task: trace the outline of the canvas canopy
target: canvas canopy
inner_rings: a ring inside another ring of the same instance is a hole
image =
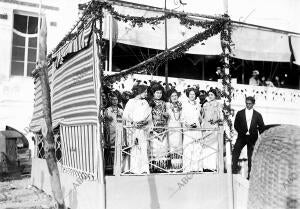
[[[291,55],[291,49],[288,38],[290,34],[286,32],[277,30],[268,30],[264,28],[249,26],[237,23],[235,23],[233,32],[232,33],[232,38],[234,46],[231,56],[241,59],[259,61],[289,62]],[[165,28],[163,23],[155,26],[144,24],[143,27],[133,27],[128,23],[113,20],[113,24],[109,19],[110,19],[106,14],[104,24],[104,38],[109,40],[109,32],[111,27],[114,41],[115,42],[142,47],[164,50],[165,44],[164,32]],[[167,20],[167,44],[169,48],[189,38],[203,29],[196,27],[189,29],[179,23],[178,19]],[[199,43],[187,51],[186,53],[204,55],[218,55],[222,53],[220,38],[219,34],[210,38],[203,43]],[[115,10],[122,14],[125,14],[137,16],[152,17],[163,15],[163,11],[157,11],[157,8],[153,7],[134,7],[130,4],[123,3],[122,6],[118,5],[114,5]],[[221,0],[213,0],[219,2],[217,11],[214,11],[211,7],[208,13],[219,12],[222,14],[223,5]],[[293,38],[292,47],[297,48],[297,38]],[[236,16],[239,12],[231,6],[231,13]],[[295,64],[299,63],[299,57],[296,56]],[[149,5],[159,5],[148,2]],[[278,28],[282,28],[280,24]]]

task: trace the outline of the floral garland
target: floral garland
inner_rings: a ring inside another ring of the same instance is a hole
[[[224,99],[223,111],[225,124],[225,135],[225,139],[230,141],[233,135],[233,126],[231,118],[232,107],[231,109],[232,94],[233,88],[231,84],[231,79],[230,70],[231,66],[230,62],[231,58],[230,56],[231,52],[232,52],[231,47],[233,44],[231,39],[232,29],[231,21],[228,21],[225,26],[221,33],[221,44],[222,48],[221,61],[223,64],[223,68],[220,73],[220,76],[222,80],[222,86],[223,86],[221,94]],[[224,15],[224,17],[229,19],[229,15]]]

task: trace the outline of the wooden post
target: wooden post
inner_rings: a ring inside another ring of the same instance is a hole
[[[224,153],[223,134],[224,130],[223,126],[220,126],[218,130],[218,136],[217,134],[218,138],[218,167],[219,171],[218,169],[219,174],[223,174],[224,172],[224,159],[223,155]]]
[[[243,59],[242,62],[242,84],[245,84],[245,63]]]
[[[165,78],[166,90],[170,89],[169,88],[168,81],[168,61],[166,61],[165,66]],[[168,48],[167,43],[168,43],[167,38],[167,19],[166,17],[164,21],[165,25],[165,32],[164,30],[165,34],[164,32],[165,38],[165,52]],[[168,0],[165,0],[165,3],[164,8],[166,12],[166,1]]]
[[[206,63],[205,55],[203,55],[202,66],[202,80],[205,80],[205,61]]]
[[[97,134],[97,165],[98,163],[97,172],[98,173],[97,180],[100,185],[100,193],[99,197],[103,200],[100,205],[99,208],[104,209],[106,208],[106,190],[104,172],[104,166],[103,141],[103,111],[102,84],[103,86],[102,79],[104,70],[103,67],[103,53],[102,48],[103,42],[102,38],[103,31],[102,33],[103,13],[102,8],[100,8],[98,12],[93,13],[93,17],[97,21],[99,21],[99,28],[97,28],[97,24],[94,24],[95,37],[94,41],[94,46],[96,46],[96,53],[99,61],[97,71],[95,72],[96,76],[95,75],[97,105],[98,105],[98,111]]]
[[[42,21],[41,29],[39,31],[39,43],[38,60],[36,68],[33,73],[33,75],[38,76],[41,82],[42,97],[43,105],[43,113],[44,117],[42,123],[42,133],[45,140],[45,157],[48,169],[50,176],[50,182],[54,198],[56,201],[59,209],[65,209],[64,198],[61,187],[60,177],[55,155],[55,145],[52,127],[51,106],[50,88],[49,83],[48,77],[47,60],[47,31],[46,18],[43,16]]]
[[[116,126],[116,131],[115,146],[114,161],[114,165],[113,172],[115,176],[120,176],[122,171],[122,149],[123,131],[123,123],[118,122]]]
[[[45,156],[50,176],[50,182],[54,198],[56,200],[59,209],[64,209],[65,207],[63,194],[61,189],[61,185],[59,173],[55,155],[55,145],[53,133],[52,128],[51,105],[50,96],[50,89],[49,85],[47,67],[46,63],[43,63],[38,69],[38,74],[40,78],[41,83],[42,95],[43,106],[44,122],[45,125],[42,130],[45,141]]]
[[[228,200],[228,209],[234,209],[234,202],[233,183],[233,177],[231,169],[231,150],[230,148],[231,144],[231,140],[226,140],[226,148],[227,172],[227,176]],[[223,0],[224,10],[224,14],[227,14],[228,16],[228,0]],[[230,131],[229,124],[225,123],[224,124],[225,125],[224,127],[226,131],[226,135],[229,136],[230,136]],[[228,23],[226,23],[223,33],[228,37],[229,35],[228,27]],[[230,71],[229,67],[225,67],[224,71],[225,75],[230,75]],[[223,50],[223,51],[225,54],[229,54],[229,50],[228,46],[225,46]],[[226,56],[224,61],[227,66],[229,65],[229,58],[227,57]],[[228,83],[232,82],[231,81],[231,78],[229,77]],[[228,86],[225,86],[225,90],[229,91],[228,90]],[[225,42],[229,40],[224,40]],[[229,161],[230,159],[230,163]]]
[[[109,20],[109,57],[108,61],[109,61],[108,70],[111,74],[112,71],[112,63],[113,49],[113,45],[112,41],[113,37],[113,19],[112,15],[109,14],[108,16]]]

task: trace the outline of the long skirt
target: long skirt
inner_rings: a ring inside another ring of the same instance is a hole
[[[205,146],[204,144],[203,155],[203,167],[204,169],[208,169],[213,171],[217,170],[218,149],[218,132],[216,131],[205,131],[203,134],[204,140]],[[215,125],[212,125],[207,122],[204,122],[203,126],[207,128],[216,128],[219,126]]]
[[[199,140],[202,136],[201,132],[199,131],[188,130],[184,132],[183,145],[183,172],[202,171],[203,171],[202,151],[202,146]]]
[[[182,130],[177,128],[181,127],[181,123],[177,121],[173,121],[175,122],[169,122],[168,127],[171,127],[169,130],[168,135],[169,147],[170,155],[171,165],[170,169],[175,171],[181,169],[182,167],[182,156],[183,152],[182,145]],[[172,127],[177,127],[175,128],[177,129],[172,129]]]
[[[168,166],[168,141],[167,136],[165,132],[157,132],[153,131],[149,143],[150,147],[149,152],[150,150],[150,154],[151,170],[153,172],[165,172]]]
[[[130,166],[129,164],[130,169],[129,169],[131,173],[140,174],[145,173],[149,173],[148,151],[147,153],[148,148],[147,135],[148,137],[147,130],[141,129],[136,129],[133,134],[132,137],[132,146],[130,152]]]

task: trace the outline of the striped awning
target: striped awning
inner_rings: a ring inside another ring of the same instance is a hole
[[[52,60],[55,60],[55,66],[58,67],[63,63],[64,59],[64,57],[71,53],[77,52],[88,46],[90,42],[91,36],[93,29],[94,24],[94,20],[90,20],[89,22],[80,33],[71,40],[64,45],[58,50],[54,53],[52,55]]]

